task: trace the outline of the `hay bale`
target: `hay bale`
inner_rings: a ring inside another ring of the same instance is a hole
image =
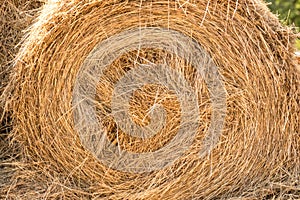
[[[243,197],[252,199],[273,198],[299,198],[300,151],[299,136],[299,87],[293,59],[293,44],[295,36],[291,30],[282,26],[261,1],[148,1],[73,1],[48,2],[24,43],[18,57],[13,80],[9,87],[14,89],[10,103],[13,111],[14,129],[14,139],[22,145],[22,163],[15,175],[15,183],[1,189],[3,194],[11,198],[65,198],[69,199],[90,198],[117,199],[223,199]]]

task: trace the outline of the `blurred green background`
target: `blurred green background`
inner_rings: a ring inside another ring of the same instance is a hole
[[[280,19],[283,23],[284,24],[289,25],[293,25],[297,27],[297,31],[299,31],[300,23],[300,0],[265,0],[270,3],[269,6],[269,7],[273,13],[278,14]],[[299,38],[296,42],[296,46],[299,51],[300,51],[300,40]]]

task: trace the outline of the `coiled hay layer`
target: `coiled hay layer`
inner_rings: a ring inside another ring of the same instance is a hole
[[[267,198],[299,198],[300,149],[299,130],[299,88],[293,53],[294,32],[282,26],[261,1],[216,1],[169,1],[165,0],[155,1],[74,1],[48,2],[27,38],[19,55],[12,84],[8,87],[15,88],[10,103],[13,109],[14,139],[22,145],[23,161],[15,174],[15,183],[3,189],[10,198],[64,198],[68,199],[85,198],[124,199],[227,199],[232,197]]]

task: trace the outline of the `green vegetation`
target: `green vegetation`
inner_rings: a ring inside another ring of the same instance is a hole
[[[296,46],[299,51],[300,51],[300,39],[297,39],[296,42]]]
[[[300,23],[300,0],[266,0],[266,1],[271,3],[269,6],[273,13],[278,14],[283,23],[287,25],[292,25],[292,24],[296,26],[298,31],[299,31]],[[300,40],[298,39],[296,43],[298,50],[300,50]]]

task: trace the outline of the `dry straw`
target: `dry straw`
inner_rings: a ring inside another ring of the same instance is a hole
[[[11,199],[81,199],[226,199],[242,197],[246,199],[300,199],[299,177],[300,173],[299,102],[299,80],[293,53],[295,35],[291,29],[282,26],[260,0],[219,1],[215,0],[205,1],[132,1],[74,1],[51,1],[47,4],[25,40],[17,60],[11,82],[6,91],[12,91],[9,101],[13,114],[13,140],[19,143],[22,154],[14,164],[13,179],[0,189],[0,197]],[[164,148],[165,163],[160,155],[154,153]],[[190,130],[179,135],[180,130]],[[184,138],[192,132],[196,133]]]
[[[5,0],[1,2],[0,9],[0,33],[1,31],[0,40],[0,91],[0,95],[2,94],[4,89],[7,84],[8,80],[8,75],[11,69],[12,64],[14,57],[18,51],[20,41],[24,33],[24,29],[28,27],[31,23],[38,10],[37,9],[42,5],[41,1],[35,0],[36,1],[18,0]],[[0,112],[2,118],[3,106],[1,101]]]
[[[24,29],[28,27],[32,22],[34,18],[38,11],[38,8],[42,5],[41,1],[37,0],[30,1],[24,0],[2,0],[0,7],[0,96],[2,95],[9,80],[9,75],[12,69],[13,61],[14,57],[17,53],[20,46],[18,45],[20,42],[24,34]],[[5,108],[7,104],[6,103],[5,98],[1,98],[0,101],[0,178],[0,188],[8,184],[8,183],[13,171],[10,164],[6,164],[8,163],[15,162],[15,157],[17,156],[18,152],[15,145],[10,144],[8,134],[10,131],[11,121],[9,112]],[[11,146],[9,147],[9,143]]]

